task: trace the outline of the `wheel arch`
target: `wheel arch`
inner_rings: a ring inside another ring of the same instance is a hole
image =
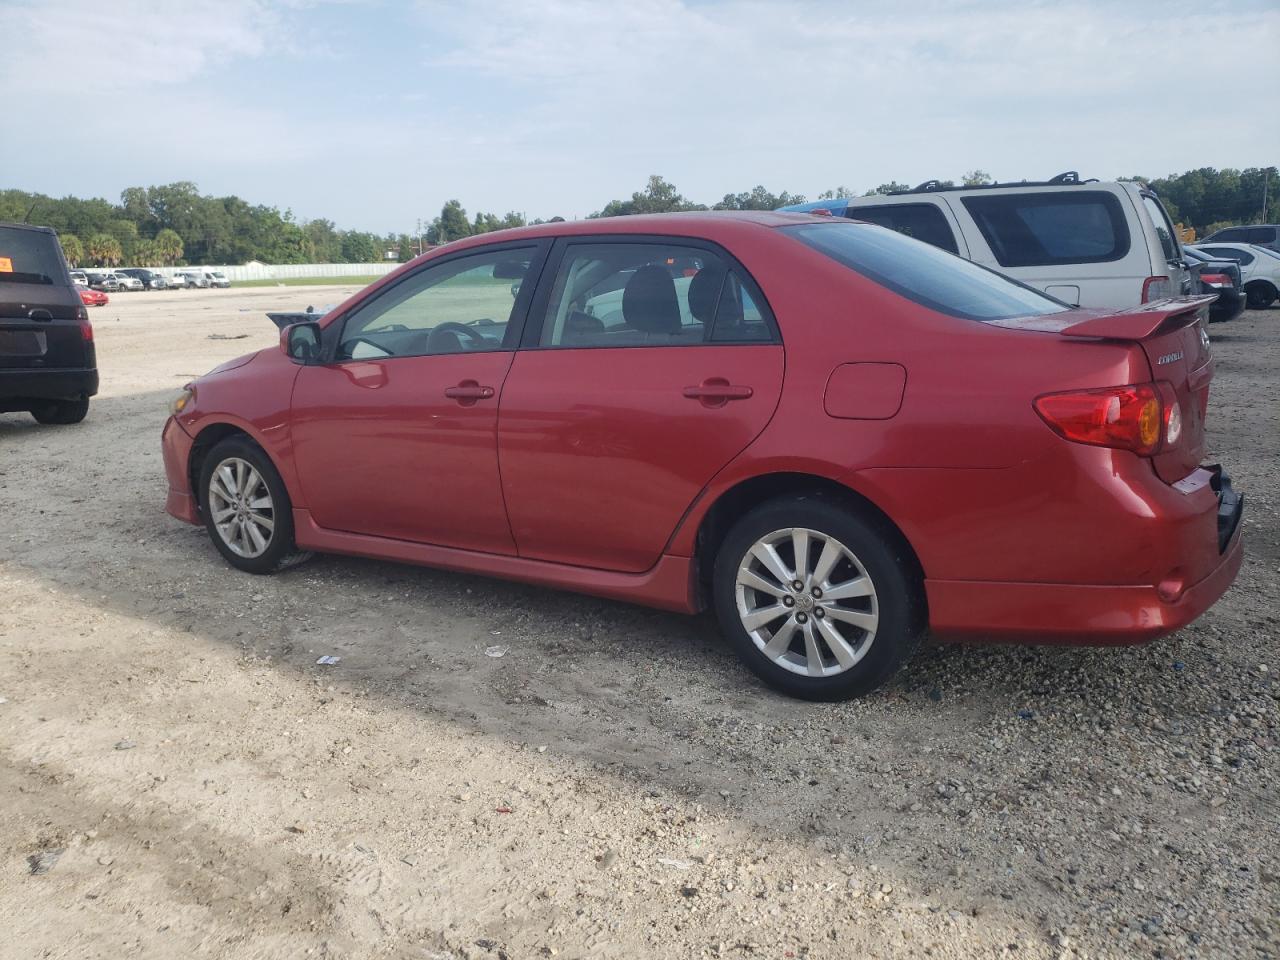
[[[1275,281],[1267,277],[1258,277],[1245,282],[1244,281],[1243,288],[1247,295],[1250,287],[1261,287],[1269,289],[1273,300],[1280,297],[1280,288]]]
[[[195,435],[187,463],[187,477],[198,511],[203,509],[200,479],[205,459],[214,446],[229,437],[242,436],[259,448],[272,463],[280,477],[292,502],[297,503],[295,492],[286,473],[268,447],[249,427],[230,420],[215,420],[202,426]]]
[[[802,472],[781,471],[754,475],[738,481],[715,496],[714,500],[698,520],[693,545],[695,586],[700,606],[705,606],[716,555],[726,535],[738,518],[762,503],[785,496],[813,495],[840,502],[882,528],[886,535],[897,540],[912,567],[912,573],[923,588],[924,571],[918,554],[903,531],[881,507],[868,497],[844,483],[822,475]]]

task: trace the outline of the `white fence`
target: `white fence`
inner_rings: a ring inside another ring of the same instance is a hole
[[[251,263],[244,265],[206,265],[195,267],[165,268],[162,272],[167,276],[186,271],[219,271],[231,281],[284,279],[322,277],[381,276],[399,267],[400,263],[297,264],[277,265]]]

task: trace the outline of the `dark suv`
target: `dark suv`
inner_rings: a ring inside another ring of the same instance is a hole
[[[0,412],[29,411],[39,423],[70,424],[82,421],[99,384],[92,328],[79,293],[72,281],[53,229],[0,222]]]
[[[1200,244],[1212,242],[1230,242],[1247,243],[1268,248],[1280,253],[1280,225],[1272,224],[1261,224],[1246,226],[1230,227],[1219,230],[1199,242]]]

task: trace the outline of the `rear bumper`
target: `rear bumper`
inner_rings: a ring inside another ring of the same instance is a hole
[[[1209,317],[1210,322],[1225,322],[1233,319],[1240,315],[1245,308],[1245,296],[1241,290],[1219,292],[1218,300],[1210,306]]]
[[[168,487],[165,509],[168,514],[187,523],[198,525],[202,522],[188,476],[188,468],[193,440],[171,416],[166,422],[162,432],[162,452]]]
[[[27,399],[48,400],[79,399],[96,395],[99,387],[99,374],[95,368],[82,369],[10,369],[0,370],[0,401],[23,400]]]
[[[1238,573],[1244,556],[1240,524],[1244,498],[1233,490],[1228,475],[1214,467],[1211,485],[1217,496],[1216,523],[1219,561],[1194,584],[1184,587],[1174,579],[1154,585],[1097,585],[926,580],[931,632],[942,641],[989,641],[1097,645],[1122,645],[1144,643],[1185,627],[1209,609],[1228,589]]]

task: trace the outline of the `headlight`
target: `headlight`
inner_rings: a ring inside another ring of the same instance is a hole
[[[177,416],[193,404],[195,397],[195,391],[193,386],[187,385],[182,391],[170,404],[170,412],[173,416]]]

